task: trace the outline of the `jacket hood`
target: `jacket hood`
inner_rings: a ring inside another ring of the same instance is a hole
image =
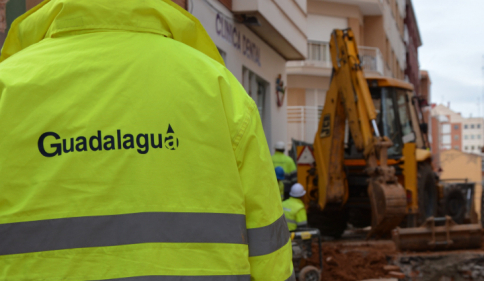
[[[1,52],[0,62],[20,51],[46,38],[53,38],[91,32],[112,31],[121,31],[142,32],[158,34],[178,41],[196,49],[224,65],[223,61],[215,45],[199,21],[193,16],[170,0],[139,0],[135,1],[129,0],[45,0],[16,19],[10,29]]]

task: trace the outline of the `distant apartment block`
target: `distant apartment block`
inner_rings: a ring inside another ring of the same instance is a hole
[[[481,150],[484,145],[484,119],[480,117],[473,117],[465,118],[459,113],[455,112],[448,107],[441,104],[433,105],[431,113],[434,120],[433,125],[438,127],[434,129],[433,136],[434,142],[433,146],[437,146],[440,151],[453,149],[462,151],[468,153],[481,154]]]

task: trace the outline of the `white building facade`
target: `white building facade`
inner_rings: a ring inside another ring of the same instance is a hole
[[[282,93],[276,94],[276,82],[286,81],[286,62],[290,60],[300,60],[306,58],[307,48],[306,21],[307,23],[306,0],[287,0],[283,1],[263,0],[236,0],[228,1],[206,0],[193,0],[188,2],[188,11],[198,18],[218,48],[224,60],[227,67],[242,84],[248,93],[254,100],[258,107],[269,147],[272,152],[275,142],[287,140],[287,102]]]

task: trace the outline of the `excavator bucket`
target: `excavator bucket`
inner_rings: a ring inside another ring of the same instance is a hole
[[[479,248],[482,244],[482,226],[478,224],[457,225],[450,216],[445,217],[437,218],[432,217],[428,218],[422,226],[413,228],[397,228],[392,231],[393,240],[399,250],[421,251],[434,250],[443,250],[464,249]],[[436,226],[436,223],[444,223],[440,226]]]
[[[378,179],[370,181],[368,190],[372,208],[372,227],[370,232],[367,237],[368,238],[374,235],[381,237],[390,234],[393,229],[399,225],[405,216],[407,203],[405,190],[398,182],[390,183]]]

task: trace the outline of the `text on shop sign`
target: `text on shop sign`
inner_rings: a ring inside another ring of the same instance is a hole
[[[217,13],[216,20],[216,30],[218,35],[228,42],[232,44],[233,47],[242,52],[244,56],[261,66],[260,57],[260,47],[258,46],[247,37],[238,30],[236,26],[219,13]]]

